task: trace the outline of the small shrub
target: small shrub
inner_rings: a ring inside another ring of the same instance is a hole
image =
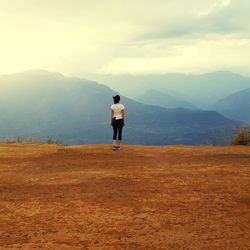
[[[207,131],[209,132],[208,135],[208,139],[206,143],[206,145],[211,146],[216,146],[220,144],[219,141],[220,141],[218,135],[211,129]]]
[[[48,137],[47,140],[44,141],[44,143],[49,144],[55,144],[62,145],[62,144],[59,140],[55,139],[51,138],[53,137]]]
[[[27,143],[34,144],[38,142],[34,141],[34,139],[30,137],[31,138],[29,138],[24,141],[24,143]]]
[[[3,139],[5,140],[0,141],[0,143],[7,144],[16,144],[14,143],[23,144],[52,144],[63,145],[59,140],[55,139],[54,139],[50,137],[45,140],[42,141],[36,140],[31,137],[24,139],[23,139],[19,136],[15,139],[9,138]]]
[[[20,136],[18,136],[16,142],[18,143],[22,143],[22,140]]]
[[[50,144],[59,144],[57,140],[55,140],[52,138],[48,138],[45,142],[45,143]]]
[[[7,138],[3,140],[2,143],[7,144],[11,144],[16,143],[16,140],[15,139]]]
[[[231,142],[231,145],[250,145],[250,125],[249,124],[248,126],[241,128],[237,131],[236,132],[236,133],[234,137]]]

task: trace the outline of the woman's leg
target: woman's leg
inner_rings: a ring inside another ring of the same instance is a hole
[[[118,129],[117,122],[118,121],[114,120],[112,125],[113,127],[113,146],[116,146],[116,142]]]
[[[117,145],[120,146],[122,138],[123,123],[123,121],[121,120],[119,120],[118,129],[118,141]]]

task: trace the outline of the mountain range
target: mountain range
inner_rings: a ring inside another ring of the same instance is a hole
[[[24,138],[30,137],[41,140],[51,137],[60,141],[65,144],[104,143],[109,143],[112,138],[112,131],[109,121],[110,106],[112,103],[112,96],[118,92],[102,84],[84,79],[75,77],[66,77],[58,73],[43,71],[31,71],[10,75],[5,75],[0,77],[0,113],[1,117],[0,128],[0,139],[20,136]],[[124,136],[124,142],[131,144],[159,145],[176,144],[205,144],[215,142],[219,144],[225,143],[232,134],[232,129],[239,126],[241,123],[224,117],[215,111],[210,111],[194,110],[181,108],[169,109],[155,105],[147,105],[126,97],[122,95],[122,102],[126,108],[126,116]]]
[[[120,92],[122,94],[139,101],[142,96],[147,95],[148,91],[154,90],[175,99],[171,105],[173,108],[176,104],[176,100],[180,100],[184,103],[183,107],[186,107],[186,103],[191,104],[200,109],[212,109],[215,104],[222,99],[238,91],[241,91],[250,87],[250,78],[227,71],[218,71],[199,75],[185,74],[173,74],[173,73],[157,75],[108,75],[94,74],[87,76],[92,79],[104,83],[113,89]],[[170,105],[170,99],[166,98],[166,102],[164,106]]]

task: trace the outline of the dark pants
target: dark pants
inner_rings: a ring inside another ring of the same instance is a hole
[[[112,122],[113,130],[113,140],[116,140],[117,138],[117,133],[118,135],[118,140],[122,140],[122,131],[124,124],[123,119],[116,120],[115,117]]]

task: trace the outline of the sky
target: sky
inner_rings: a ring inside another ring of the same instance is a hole
[[[196,74],[220,70],[228,70],[245,75],[250,76],[250,0],[125,0],[8,0],[0,0],[0,74],[7,74],[34,69],[42,69],[60,72],[67,75],[72,74],[84,73],[113,74],[159,74],[171,72],[189,73]]]

